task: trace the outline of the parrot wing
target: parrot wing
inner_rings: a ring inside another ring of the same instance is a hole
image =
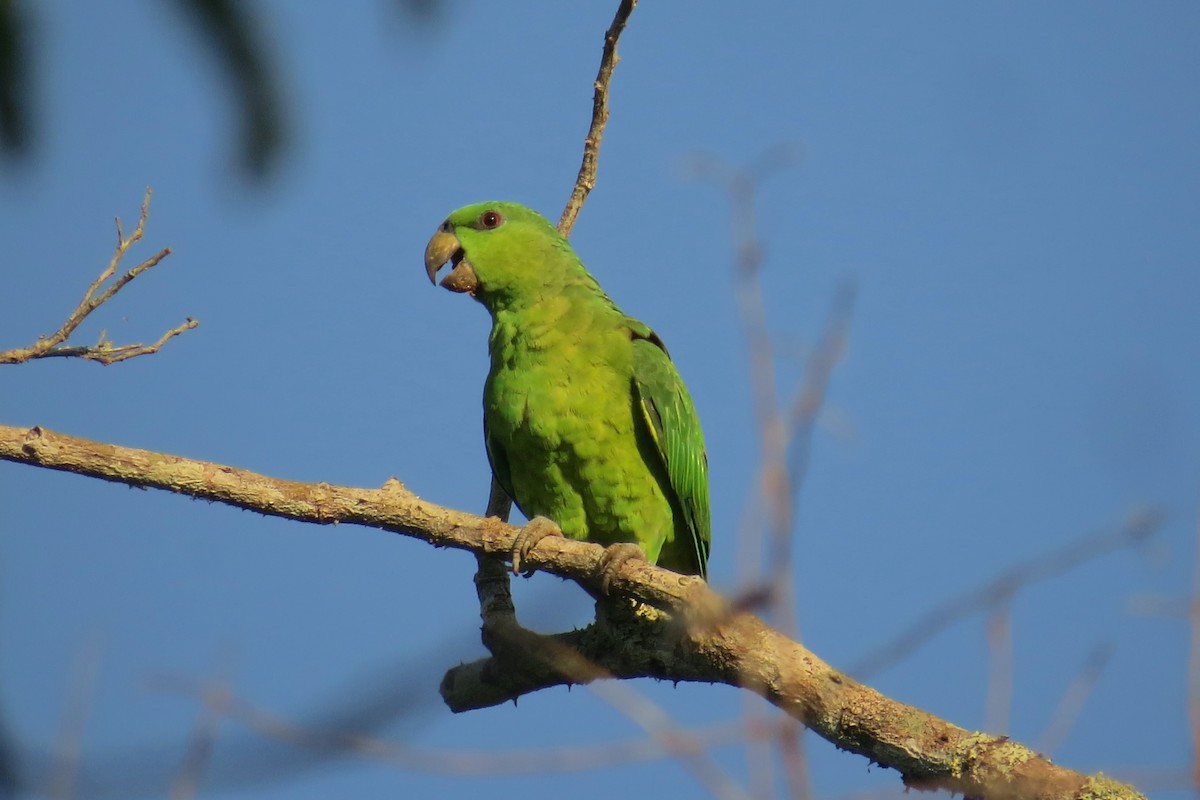
[[[675,541],[673,547],[682,568],[691,567],[691,571],[705,578],[711,538],[711,530],[706,453],[698,417],[685,386],[660,339],[643,324],[633,324],[633,383],[643,416],[669,479],[672,505],[683,515],[690,541]]]

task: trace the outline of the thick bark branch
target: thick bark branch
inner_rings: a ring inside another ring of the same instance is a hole
[[[583,631],[538,639],[537,649],[548,668],[524,673],[525,685],[493,680],[499,662],[489,659],[452,670],[442,688],[448,703],[462,709],[501,702],[520,693],[607,676],[641,677],[725,683],[754,691],[837,746],[899,771],[907,785],[992,798],[1139,798],[1137,791],[1102,776],[1089,777],[1061,767],[1006,738],[971,732],[886,697],[833,668],[750,613],[733,610],[699,578],[680,575],[631,559],[611,582],[613,595],[632,598],[667,613],[627,610],[614,599],[596,624]],[[393,478],[378,490],[279,480],[242,469],[165,454],[99,443],[35,428],[0,427],[0,460],[29,464],[135,486],[157,488],[272,515],[317,524],[354,523],[408,535],[433,544],[500,558],[508,556],[519,529],[492,518],[478,517],[423,501]],[[547,536],[528,553],[527,565],[577,582],[595,593],[599,582],[600,545]]]

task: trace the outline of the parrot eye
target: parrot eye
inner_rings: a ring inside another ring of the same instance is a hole
[[[491,210],[487,210],[482,213],[478,220],[479,226],[483,229],[494,229],[498,227],[502,224],[503,220],[502,216],[498,212]]]

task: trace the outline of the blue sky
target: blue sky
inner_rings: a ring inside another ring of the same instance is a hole
[[[1112,647],[1108,663],[1055,760],[1074,768],[1156,780],[1189,764],[1185,696],[1188,628],[1178,609],[1191,592],[1200,484],[1200,225],[1199,7],[1192,3],[815,3],[643,3],[623,39],[598,184],[572,236],[577,251],[622,308],[652,324],[669,344],[706,426],[714,507],[713,585],[736,590],[735,532],[759,459],[734,289],[728,205],[720,191],[691,179],[685,166],[701,152],[738,165],[782,142],[798,146],[799,163],[762,185],[757,217],[767,258],[762,276],[784,392],[793,390],[841,282],[858,286],[848,350],[835,375],[800,500],[795,534],[797,610],[805,642],[835,665],[850,666],[929,610],[1021,563],[1153,505],[1166,519],[1150,546],[1111,554],[1019,593],[1012,607],[1013,689],[1009,734],[1035,744],[1094,648]],[[421,24],[382,4],[258,3],[292,111],[292,145],[272,182],[254,187],[233,169],[233,114],[217,74],[170,4],[128,0],[108,4],[35,3],[40,133],[32,160],[0,169],[0,230],[4,243],[0,347],[18,346],[55,329],[111,253],[115,213],[132,225],[145,186],[156,190],[143,256],[168,244],[176,253],[90,320],[79,339],[149,340],[190,314],[202,324],[155,356],[109,368],[52,360],[0,371],[0,421],[223,462],[294,480],[377,486],[394,474],[427,500],[478,511],[488,489],[478,404],[486,363],[487,313],[466,298],[429,287],[420,259],[427,238],[452,208],[481,199],[517,199],[557,218],[577,169],[600,45],[615,4],[453,2]],[[132,753],[146,792],[160,797],[198,718],[193,699],[147,688],[152,676],[230,677],[237,695],[299,723],[398,687],[407,712],[377,733],[424,753],[516,751],[637,739],[636,726],[587,690],[543,692],[512,706],[456,716],[440,707],[435,691],[444,668],[479,655],[472,558],[367,529],[306,527],[181,498],[0,463],[0,706],[36,783],[72,704],[72,676],[97,663],[83,747],[84,774],[102,783],[119,779]],[[530,798],[664,792],[704,797],[707,789],[670,758],[595,771],[468,777],[352,759],[327,764],[224,723],[204,797],[315,798],[395,792],[469,798],[486,789]],[[988,678],[985,620],[974,616],[871,679],[878,689],[970,728],[983,726]],[[744,709],[735,689],[634,684],[687,726],[726,723]],[[522,617],[546,631],[587,622],[588,604],[576,588],[544,575],[517,586]],[[823,797],[900,782],[815,738],[807,741],[814,788]],[[748,785],[745,749],[731,744],[714,752],[732,780]],[[278,759],[289,778],[246,783],[244,765]]]

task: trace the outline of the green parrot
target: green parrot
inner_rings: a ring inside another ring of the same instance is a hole
[[[622,313],[585,268],[566,239],[542,215],[517,203],[494,201],[466,206],[451,213],[429,242],[425,254],[426,271],[432,282],[447,261],[453,267],[440,284],[451,291],[469,294],[486,307],[493,321],[489,339],[490,367],[483,393],[485,445],[495,480],[530,520],[546,516],[568,537],[602,544],[637,543],[649,561],[678,572],[705,576],[711,536],[706,453],[701,428],[691,398],[659,337],[647,325]],[[514,566],[543,533],[514,553]]]

